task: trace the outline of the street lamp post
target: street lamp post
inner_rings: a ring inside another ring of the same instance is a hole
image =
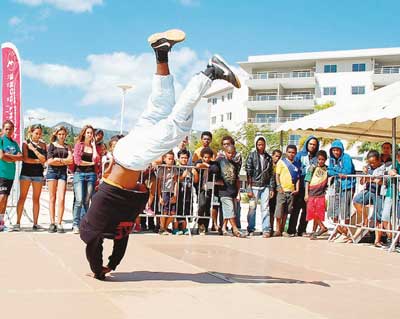
[[[124,115],[125,101],[125,97],[127,90],[131,89],[133,86],[126,84],[122,84],[117,86],[122,90],[122,98],[121,109],[120,126],[120,134],[122,134],[123,130],[123,123]]]

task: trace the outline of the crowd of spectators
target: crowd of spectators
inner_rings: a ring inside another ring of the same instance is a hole
[[[201,134],[201,146],[192,153],[188,150],[188,139],[183,140],[178,146],[153,163],[143,172],[141,181],[149,188],[149,199],[144,212],[135,222],[134,232],[151,230],[163,235],[189,235],[188,222],[196,221],[197,234],[203,235],[212,232],[227,236],[245,237],[256,235],[256,218],[258,205],[261,211],[260,234],[263,238],[307,236],[314,240],[329,231],[324,219],[329,218],[336,226],[330,239],[345,242],[355,242],[362,238],[364,230],[374,229],[374,246],[381,247],[392,244],[394,226],[392,216],[394,198],[398,198],[397,179],[400,167],[400,152],[392,162],[392,144],[382,143],[381,153],[372,150],[367,153],[367,162],[359,177],[356,173],[352,159],[346,152],[340,139],[332,142],[328,153],[320,148],[320,141],[314,136],[307,137],[300,152],[295,145],[287,145],[284,155],[280,149],[268,150],[267,140],[261,135],[255,137],[253,149],[244,160],[236,148],[234,139],[230,136],[223,136],[219,150],[211,149],[212,133],[207,131]],[[3,123],[3,134],[0,140],[0,231],[4,229],[4,216],[16,171],[16,162],[23,161],[19,179],[19,199],[17,205],[17,220],[10,230],[19,231],[25,203],[29,190],[32,185],[33,219],[32,231],[42,228],[38,223],[41,193],[45,180],[48,188],[50,221],[49,232],[64,232],[63,220],[68,173],[73,174],[74,201],[72,205],[73,217],[72,232],[78,234],[80,222],[88,209],[92,196],[103,179],[107,178],[114,162],[112,152],[121,135],[113,136],[107,145],[103,142],[104,132],[89,125],[84,126],[72,146],[65,143],[68,131],[64,126],[55,129],[47,146],[42,139],[42,126],[36,125],[29,128],[28,137],[21,147],[13,140],[14,125],[10,120]],[[241,228],[241,203],[248,200],[247,229]],[[240,175],[243,164],[246,177],[241,180]],[[307,234],[307,225],[311,220],[313,225]]]

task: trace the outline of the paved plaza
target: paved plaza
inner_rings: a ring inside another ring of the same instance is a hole
[[[84,253],[84,246],[79,237],[69,232],[65,234],[50,234],[45,231],[32,233],[26,219],[26,231],[18,233],[0,233],[1,256],[0,261],[0,294],[2,305],[2,317],[7,318],[174,318],[180,317],[197,318],[367,318],[397,316],[400,293],[400,254],[390,253],[367,246],[333,243],[322,240],[311,241],[307,238],[280,238],[264,239],[260,237],[242,239],[212,235],[208,236],[161,236],[154,234],[132,234],[124,262],[104,283],[86,276],[89,270]],[[45,219],[47,193],[42,196],[43,226]],[[110,254],[111,242],[107,240],[104,255]],[[66,214],[66,220],[71,221],[70,208]]]

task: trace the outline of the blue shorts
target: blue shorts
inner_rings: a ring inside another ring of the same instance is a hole
[[[235,217],[235,205],[234,203],[235,199],[230,197],[221,197],[220,200],[221,200],[223,217],[225,219],[230,219]]]
[[[44,181],[44,177],[42,176],[32,176],[20,175],[20,181],[27,181],[34,182],[38,182],[42,183]]]
[[[375,220],[380,221],[382,212],[383,200],[382,196],[378,195],[375,193],[373,193],[368,190],[363,190],[354,197],[353,201],[355,204],[368,205],[372,205],[374,206],[372,215],[368,218],[371,220]]]
[[[62,166],[58,167],[53,166],[49,166],[47,170],[46,179],[49,180],[62,180],[66,181],[67,179],[67,171],[66,167]]]
[[[385,222],[391,222],[391,217],[392,207],[393,201],[391,197],[386,197],[383,204],[382,215],[382,221]],[[400,219],[400,199],[398,199],[397,206],[397,219]]]
[[[162,198],[164,202],[164,205],[162,205],[162,213],[165,213],[169,215],[174,215],[176,212],[176,203],[171,203],[171,198],[175,195],[172,193],[166,192],[162,192]]]

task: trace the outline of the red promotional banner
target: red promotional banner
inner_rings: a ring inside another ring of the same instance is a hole
[[[1,45],[2,57],[2,121],[11,120],[15,125],[14,139],[21,145],[22,122],[21,119],[21,85],[20,62],[18,51],[12,43],[4,43]]]

